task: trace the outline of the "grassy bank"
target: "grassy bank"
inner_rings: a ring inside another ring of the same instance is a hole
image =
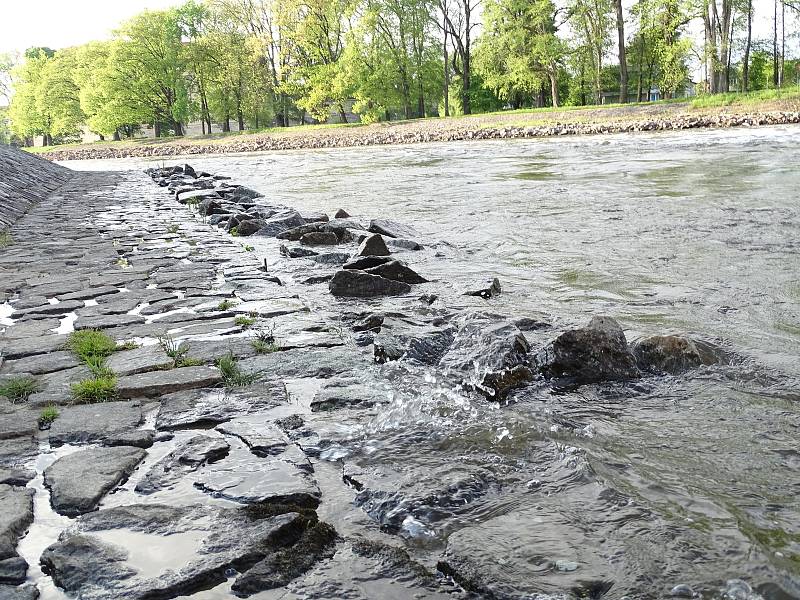
[[[46,148],[32,148],[28,150],[56,160],[137,156],[171,156],[185,154],[225,153],[303,148],[336,147],[504,137],[541,137],[552,135],[575,134],[686,128],[716,126],[715,116],[725,120],[718,126],[736,126],[740,124],[771,124],[771,120],[757,119],[753,122],[740,123],[730,116],[770,115],[800,112],[800,87],[740,94],[724,94],[703,96],[688,100],[669,100],[653,103],[635,103],[598,106],[528,109],[446,118],[432,118],[370,124],[330,124],[267,129],[192,137],[125,140],[63,145]],[[782,118],[775,123],[798,122],[796,118]],[[523,132],[509,132],[509,128],[527,129]],[[703,118],[705,123],[693,124]]]

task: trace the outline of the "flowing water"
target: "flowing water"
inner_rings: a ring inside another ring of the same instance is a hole
[[[468,277],[501,279],[504,292],[486,308],[504,315],[545,319],[555,326],[531,337],[533,348],[597,314],[613,315],[623,325],[629,340],[652,334],[681,333],[721,345],[731,361],[674,377],[647,378],[633,385],[596,385],[561,394],[539,385],[520,391],[504,406],[467,397],[445,386],[436,371],[399,363],[383,367],[389,404],[375,414],[326,433],[335,441],[321,456],[358,470],[353,480],[380,481],[355,495],[357,505],[433,562],[454,535],[475,543],[475,559],[482,565],[504,552],[501,577],[530,567],[524,545],[579,547],[581,570],[618,582],[607,597],[651,598],[687,583],[711,598],[800,598],[800,200],[800,129],[788,128],[324,150],[189,158],[195,168],[225,174],[274,200],[304,210],[335,211],[407,222],[441,245],[409,262],[443,290]],[[64,163],[76,169],[131,170],[157,165],[162,161],[110,160]],[[310,304],[331,308],[325,285],[307,289]],[[565,558],[555,565],[567,573],[579,565]],[[477,525],[487,525],[471,538],[464,532]]]

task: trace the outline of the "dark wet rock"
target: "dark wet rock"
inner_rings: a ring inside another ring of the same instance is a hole
[[[314,231],[316,232],[305,233],[300,239],[300,243],[307,246],[330,245],[334,245],[338,243],[338,239],[335,233],[331,232],[324,232]]]
[[[544,320],[530,317],[521,317],[513,321],[516,326],[522,331],[536,331],[544,329],[548,329],[552,327],[550,323]]]
[[[4,585],[0,585],[0,600],[38,600],[39,596],[39,590],[34,584],[25,584],[20,586]]]
[[[19,468],[6,468],[0,467],[0,484],[23,487],[27,485],[28,482],[35,478],[36,474],[35,472],[27,469]]]
[[[280,382],[260,382],[254,385],[250,391],[241,389],[233,391],[213,390],[190,390],[171,394],[161,397],[161,404],[156,419],[156,427],[160,430],[169,430],[203,425],[207,426],[219,424],[240,416],[269,409],[286,403],[288,398],[285,386]]]
[[[59,295],[57,297],[60,301],[73,300],[83,300],[94,299],[102,296],[111,295],[119,293],[119,288],[112,286],[99,286]]]
[[[625,380],[637,378],[641,375],[634,356],[630,351],[623,330],[612,317],[593,317],[588,325],[582,328],[567,331],[536,355],[534,362],[538,368],[546,377],[563,381],[567,384],[580,384],[614,380]]]
[[[120,446],[107,448],[92,448],[72,453],[57,460],[44,471],[44,483],[51,493],[51,503],[56,512],[68,516],[74,516],[95,510],[103,496],[122,481],[126,480],[147,453],[141,448]]]
[[[332,295],[343,297],[360,297],[364,298],[384,296],[396,296],[410,293],[411,289],[409,284],[388,279],[359,270],[342,270],[337,272],[329,283],[329,289]]]
[[[360,245],[356,253],[356,256],[389,256],[390,252],[387,247],[381,235],[379,234],[375,234],[364,240]]]
[[[40,375],[71,368],[78,366],[80,362],[71,352],[63,351],[58,351],[45,354],[35,355],[14,360],[5,361],[0,369],[0,373],[29,373],[33,375]]]
[[[532,380],[534,376],[528,365],[529,344],[526,339],[514,324],[506,321],[497,321],[492,316],[476,313],[462,318],[454,324],[457,328],[454,342],[439,364],[451,372],[460,376],[462,384],[469,388],[473,388],[492,399],[499,400],[505,398],[508,392]]]
[[[266,222],[259,219],[249,219],[240,221],[236,226],[237,233],[241,236],[250,236],[255,234],[266,226]]]
[[[280,239],[291,241],[300,241],[303,236],[312,233],[319,233],[320,227],[319,223],[313,223],[309,224],[305,224],[282,232],[275,236]]]
[[[500,282],[498,278],[494,278],[488,285],[477,285],[468,287],[463,293],[463,295],[480,297],[486,299],[488,299],[501,294],[502,290]]]
[[[108,435],[101,443],[105,446],[129,446],[141,448],[149,448],[153,445],[155,434],[154,430],[146,429],[137,429]]]
[[[377,266],[367,269],[366,272],[371,274],[380,276],[394,281],[398,281],[410,284],[419,284],[429,281],[422,277],[402,262],[397,260],[393,260]]]
[[[317,522],[307,528],[296,543],[288,548],[278,550],[257,563],[248,571],[237,577],[231,588],[235,595],[245,597],[263,591],[282,587],[309,570],[318,562],[333,556],[337,535],[335,529],[327,523]]]
[[[231,443],[231,452],[225,460],[207,466],[193,475],[195,488],[219,498],[246,504],[283,504],[315,509],[319,504],[321,493],[311,473],[313,469],[306,456],[296,445],[288,441],[282,431],[277,430],[287,443],[280,450],[279,446],[266,447],[272,441],[279,443],[278,439],[268,440],[256,431],[258,422],[264,423],[264,416],[251,420],[251,436],[242,425],[238,433],[229,439],[247,440],[253,446],[248,448],[240,443]],[[263,455],[254,459],[255,451]]]
[[[74,326],[75,330],[90,329],[104,329],[134,325],[145,324],[145,318],[139,315],[123,314],[109,314],[90,317],[80,317],[75,321]]]
[[[324,265],[341,265],[347,262],[350,258],[349,254],[338,252],[332,252],[328,253],[320,254],[308,258],[316,263]]]
[[[380,234],[390,238],[412,238],[421,237],[421,234],[411,227],[398,222],[385,219],[374,219],[370,221],[369,232]]]
[[[639,368],[645,371],[677,375],[701,366],[715,364],[718,360],[718,356],[710,345],[695,341],[687,337],[672,335],[665,336],[652,336],[637,342],[631,345],[631,351],[635,358]]]
[[[269,456],[281,454],[285,451],[290,442],[282,430],[273,424],[265,423],[258,417],[243,417],[218,426],[217,430],[224,434],[233,436],[242,440],[254,455],[264,458]]]
[[[59,446],[65,444],[81,444],[101,442],[105,440],[118,438],[136,431],[143,421],[141,404],[135,400],[126,402],[112,402],[65,407],[59,410],[59,416],[53,423],[49,431],[49,441],[52,446]]]
[[[420,244],[414,240],[402,239],[397,239],[391,238],[386,241],[388,247],[401,250],[419,251],[425,248]]]
[[[135,491],[142,494],[150,494],[173,485],[189,472],[195,471],[203,465],[218,461],[227,456],[230,449],[229,445],[223,438],[206,435],[197,435],[182,443],[173,451],[153,465],[143,478],[136,484]]]
[[[151,345],[125,351],[116,352],[107,359],[106,364],[111,369],[119,376],[133,375],[150,371],[166,369],[172,366],[174,360],[170,359],[159,345]]]
[[[310,405],[312,412],[320,412],[355,406],[366,408],[373,406],[377,403],[388,401],[387,395],[374,385],[366,385],[357,378],[337,378],[325,383],[316,393]]]
[[[193,178],[197,178],[198,176],[196,172],[190,165],[186,164],[183,167],[183,173],[188,176]]]
[[[295,247],[288,247],[284,245],[280,245],[280,255],[290,258],[296,258],[305,257],[316,256],[319,254],[317,252],[307,248]]]
[[[236,186],[228,196],[230,200],[241,203],[242,201],[254,200],[263,196],[260,192],[245,186]]]
[[[8,439],[0,439],[0,466],[5,467],[17,468],[26,465],[38,455],[39,451],[39,445],[37,439],[32,435],[27,435]]]
[[[368,314],[361,319],[352,326],[354,332],[370,331],[379,332],[386,318],[385,315],[379,314]]]
[[[120,398],[153,397],[188,389],[210,387],[222,382],[222,377],[218,368],[201,366],[199,367],[186,367],[160,371],[155,371],[122,377],[117,380],[117,392]]]
[[[290,545],[300,539],[308,521],[294,512],[276,515],[273,511],[263,518],[245,511],[205,506],[174,507],[150,504],[106,509],[86,515],[79,520],[76,527],[43,552],[41,560],[43,571],[51,576],[56,584],[67,592],[84,600],[128,600],[132,598],[169,598],[186,595],[224,583],[229,569],[244,570],[278,549]],[[135,557],[141,555],[140,540],[149,537],[156,548],[170,542],[169,560],[176,566],[155,574],[138,566]]]
[[[381,363],[397,360],[404,359],[428,365],[437,365],[449,350],[455,338],[455,329],[451,327],[447,328],[440,328],[425,326],[415,326],[399,324],[395,321],[395,327],[391,327],[375,336],[374,343],[374,357],[376,362]]]
[[[394,260],[394,259],[388,256],[367,256],[363,257],[358,257],[345,263],[341,268],[345,269],[366,270],[383,265]]]
[[[351,216],[348,212],[343,209],[339,208],[334,215],[334,218],[339,219],[347,219],[351,217]]]
[[[321,223],[328,222],[330,219],[326,213],[317,211],[311,212],[305,212],[301,214],[302,218],[308,223]]]
[[[305,224],[299,213],[293,211],[271,217],[265,220],[265,224],[255,235],[271,237],[275,237],[280,233]]]
[[[299,282],[306,285],[312,285],[329,282],[333,278],[333,274],[327,274],[321,275],[311,276],[303,279]]]
[[[0,484],[0,538],[0,584],[19,584],[24,582],[28,566],[25,560],[18,555],[15,549],[17,544],[33,521],[33,489],[21,488]]]

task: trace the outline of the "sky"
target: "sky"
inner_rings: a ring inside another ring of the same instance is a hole
[[[109,38],[113,29],[126,19],[145,9],[161,9],[181,4],[181,0],[0,0],[0,52],[21,51],[34,46],[45,46],[57,49],[81,44],[92,40]]]

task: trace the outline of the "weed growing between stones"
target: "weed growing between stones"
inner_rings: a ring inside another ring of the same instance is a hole
[[[0,233],[0,248],[4,248],[9,246],[13,244],[14,240],[12,234],[7,230],[2,230]]]
[[[0,384],[0,396],[6,397],[12,404],[26,402],[32,394],[38,392],[40,388],[37,380],[31,377],[13,377]]]
[[[251,316],[246,316],[242,315],[235,318],[235,324],[244,328],[244,329],[248,329],[254,325],[256,321],[256,318]]]
[[[181,226],[177,224],[173,224],[173,225],[168,226],[167,230],[169,234],[174,234],[178,232]]]
[[[243,247],[246,252],[252,252],[256,249],[253,246],[249,245],[244,245]]]
[[[137,342],[130,340],[132,341],[127,341],[119,343],[116,347],[116,351],[120,351],[131,350],[139,348],[141,346]]]
[[[232,227],[229,232],[231,236],[238,237],[239,235],[238,227]]]
[[[38,418],[38,425],[40,430],[44,430],[49,429],[51,425],[59,415],[58,411],[54,405],[49,405],[42,409]]]
[[[281,346],[278,344],[274,334],[274,326],[270,328],[271,329],[258,331],[255,338],[251,341],[251,345],[258,354],[267,354],[281,350]]]
[[[116,262],[115,264],[123,269],[131,267],[129,261],[125,258],[119,258]]]
[[[224,300],[220,302],[217,306],[218,310],[224,311],[229,309],[236,305],[235,301],[231,299],[224,299]]]
[[[220,369],[223,379],[223,383],[226,388],[237,387],[242,387],[250,385],[259,379],[261,373],[255,372],[243,372],[236,359],[233,354],[230,352],[217,360],[215,365]]]
[[[98,403],[106,402],[114,400],[117,396],[116,383],[116,376],[112,375],[101,376],[83,380],[77,383],[72,384],[71,389],[73,401],[77,404]]]
[[[159,344],[167,356],[172,359],[173,363],[171,368],[177,368],[193,366],[199,366],[205,363],[201,360],[193,358],[187,356],[191,346],[184,342],[177,342],[171,335],[164,333],[158,337]]]

